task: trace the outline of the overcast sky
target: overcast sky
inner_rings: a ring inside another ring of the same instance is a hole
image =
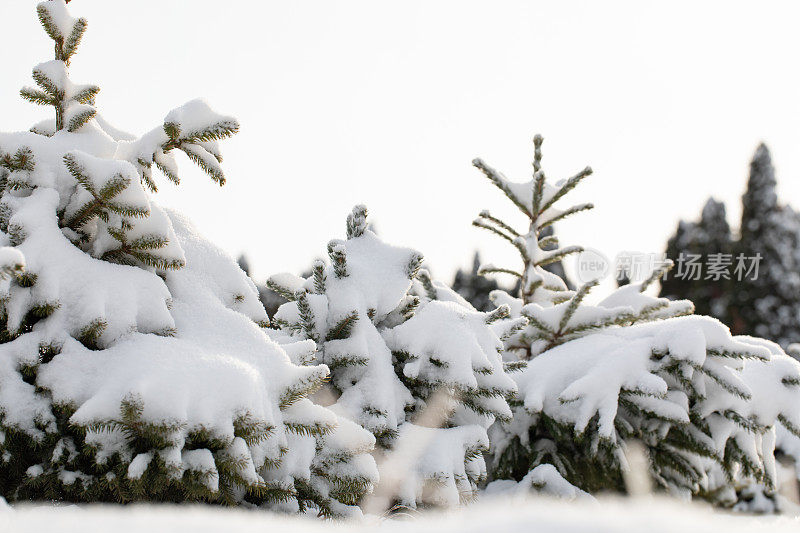
[[[596,173],[571,195],[573,201],[593,201],[597,208],[558,227],[563,243],[590,246],[612,256],[625,249],[659,253],[679,217],[695,218],[709,194],[727,202],[730,223],[736,224],[750,156],[761,139],[771,146],[783,200],[800,207],[800,36],[796,2],[573,2],[285,1],[73,0],[70,11],[89,20],[89,29],[71,68],[73,80],[99,84],[98,109],[121,129],[140,134],[159,124],[170,109],[200,95],[216,109],[239,117],[242,131],[223,145],[228,184],[221,189],[183,158],[183,183],[177,189],[161,178],[160,203],[186,211],[205,235],[234,255],[246,252],[258,278],[280,271],[299,271],[324,253],[327,240],[343,237],[345,217],[355,203],[366,203],[380,234],[393,243],[412,246],[424,253],[435,274],[448,280],[457,266],[468,264],[476,247],[494,264],[516,265],[512,251],[469,223],[484,207],[519,222],[516,211],[469,163],[477,155],[518,181],[529,180],[533,133],[545,135],[544,167],[549,177],[566,177],[590,164]],[[52,43],[38,27],[33,0],[0,0],[0,64],[0,130],[25,130],[48,112],[17,97],[34,64],[52,58]]]

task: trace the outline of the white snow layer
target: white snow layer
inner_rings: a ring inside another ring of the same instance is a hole
[[[371,531],[433,533],[483,533],[490,531],[510,533],[638,533],[645,531],[649,533],[697,532],[724,531],[728,533],[751,533],[755,531],[778,533],[797,531],[800,519],[787,516],[745,516],[716,512],[706,506],[686,504],[672,500],[642,499],[612,499],[595,502],[588,500],[568,502],[560,500],[503,496],[450,512],[434,512],[411,516],[403,515],[395,520],[369,517],[362,520],[325,522],[309,518],[291,517],[256,511],[222,509],[204,506],[149,506],[137,505],[124,507],[102,506],[79,507],[23,506],[7,507],[0,501],[0,530],[16,533],[37,533],[57,528],[60,533],[165,533],[177,531],[192,531],[196,533],[216,533],[220,531],[235,531],[239,533],[261,533],[265,531],[290,531],[294,533],[365,533]]]

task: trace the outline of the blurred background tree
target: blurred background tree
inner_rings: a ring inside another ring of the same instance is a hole
[[[746,334],[768,338],[786,347],[800,339],[800,215],[789,206],[780,203],[776,192],[775,172],[767,146],[762,143],[757,148],[751,162],[747,187],[742,197],[742,213],[737,236],[733,235],[727,221],[724,204],[711,198],[705,203],[699,222],[680,221],[675,234],[667,242],[666,256],[679,263],[675,273],[662,282],[661,294],[672,299],[690,299],[695,303],[698,313],[711,315],[726,323],[734,334]],[[717,279],[707,269],[711,255],[723,254],[722,258],[729,263],[728,276]],[[699,277],[680,269],[682,259],[699,255],[703,268]]]

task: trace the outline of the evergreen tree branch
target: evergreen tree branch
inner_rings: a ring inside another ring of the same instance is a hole
[[[38,89],[27,87],[23,87],[20,91],[20,96],[27,101],[39,105],[56,105],[56,101],[47,93]]]
[[[524,214],[530,218],[532,214],[521,200],[517,198],[512,190],[508,187],[506,178],[494,169],[488,166],[484,161],[478,158],[472,160],[473,167],[474,166],[483,172],[486,177],[505,194]]]
[[[568,179],[566,183],[542,206],[538,214],[541,214],[551,207],[568,192],[575,188],[580,181],[592,174],[593,170],[589,167],[587,167],[575,175]]]
[[[569,216],[582,211],[593,209],[594,205],[591,203],[586,203],[571,207],[564,211],[552,217],[545,221],[539,222],[538,225],[539,229],[543,229],[559,221],[564,219]]]
[[[582,285],[569,301],[569,303],[560,321],[558,329],[559,332],[564,332],[567,328],[568,323],[578,309],[583,300],[592,288],[596,287],[599,283],[597,280],[593,280]]]

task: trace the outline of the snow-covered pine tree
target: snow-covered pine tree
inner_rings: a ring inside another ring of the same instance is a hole
[[[735,289],[730,280],[723,277],[716,279],[703,270],[692,271],[692,260],[698,265],[707,264],[713,254],[733,254],[731,230],[726,218],[725,205],[710,197],[703,208],[699,222],[680,221],[676,232],[667,243],[666,256],[674,261],[684,261],[680,266],[681,272],[673,272],[661,280],[661,295],[671,299],[686,299],[695,303],[696,313],[716,317],[726,324],[730,324],[728,309],[730,292]]]
[[[506,340],[505,363],[525,367],[512,375],[519,388],[512,423],[497,422],[490,429],[492,448],[491,475],[496,479],[514,479],[547,491],[565,492],[562,477],[585,491],[624,490],[625,452],[630,441],[642,441],[649,455],[651,475],[659,487],[684,496],[698,495],[730,506],[736,499],[736,488],[758,480],[775,491],[774,444],[778,425],[798,435],[800,415],[794,407],[800,398],[800,366],[772,343],[746,337],[732,337],[725,326],[713,318],[690,315],[692,303],[648,296],[644,291],[672,265],[667,264],[642,283],[621,286],[596,306],[582,303],[595,281],[572,291],[566,290],[564,282],[543,270],[542,265],[580,249],[576,247],[560,247],[546,253],[542,248],[556,243],[541,230],[568,215],[590,208],[587,203],[560,210],[554,204],[591,172],[588,168],[560,184],[550,185],[541,168],[541,136],[535,138],[534,177],[527,183],[512,182],[477,158],[474,163],[531,221],[527,232],[520,232],[493,215],[483,211],[478,222],[516,247],[523,261],[521,270],[488,266],[482,271],[512,274],[522,280],[518,298],[498,290],[492,296],[497,305],[510,306],[510,318],[523,317],[528,325]]]
[[[173,183],[179,181],[174,152],[182,151],[220,184],[224,183],[218,141],[238,131],[237,120],[214,112],[198,99],[168,113],[162,125],[139,137],[123,133],[104,121],[93,106],[98,87],[73,83],[67,71],[87,26],[86,19],[71,17],[63,0],[50,0],[37,5],[40,22],[55,45],[55,59],[36,66],[32,73],[38,87],[22,89],[24,99],[55,108],[55,119],[38,124],[31,132],[0,133],[0,247],[0,263],[5,278],[0,283],[0,495],[8,500],[115,501],[210,501],[234,504],[242,501],[330,515],[358,512],[354,504],[378,475],[369,453],[375,438],[357,426],[305,398],[327,378],[327,367],[294,365],[290,360],[314,349],[308,342],[279,347],[264,331],[269,322],[252,283],[226,254],[201,238],[180,215],[160,209],[150,197],[157,187],[150,168],[155,164]]]
[[[751,162],[747,188],[742,198],[742,215],[740,229],[740,238],[735,247],[735,253],[748,257],[761,256],[757,277],[747,276],[732,287],[732,322],[742,326],[741,332],[768,338],[787,348],[790,343],[800,341],[800,282],[800,216],[788,206],[779,205],[775,189],[776,182],[769,149],[762,143],[757,149]]]
[[[511,413],[506,399],[514,390],[513,381],[505,374],[500,357],[501,337],[518,325],[514,321],[497,322],[509,312],[504,306],[490,313],[477,312],[461,297],[420,269],[422,255],[414,250],[388,245],[367,228],[365,207],[357,205],[347,219],[347,240],[333,240],[328,244],[329,265],[319,260],[307,280],[287,273],[269,278],[269,286],[292,301],[280,307],[272,322],[294,338],[314,340],[320,349],[309,362],[326,364],[331,370],[331,379],[321,400],[339,415],[354,421],[374,434],[381,450],[389,454],[402,442],[422,442],[424,450],[410,459],[401,483],[391,492],[397,501],[405,505],[430,504],[454,505],[472,496],[486,473],[482,454],[488,446],[486,428],[496,419],[508,420]],[[441,412],[422,425],[421,417],[441,390],[447,399]]]

